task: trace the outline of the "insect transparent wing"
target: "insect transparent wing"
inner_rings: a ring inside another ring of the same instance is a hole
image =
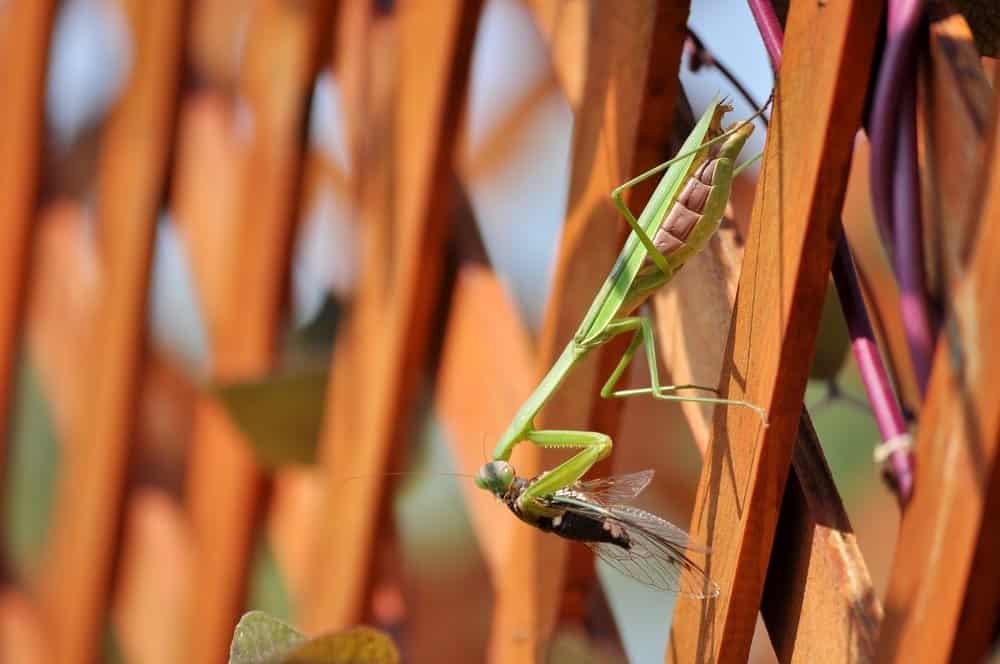
[[[569,491],[578,494],[584,500],[606,506],[621,502],[626,502],[632,500],[642,492],[650,482],[654,474],[652,468],[633,473],[577,482],[569,487]]]
[[[719,595],[719,586],[707,576],[704,570],[687,556],[686,550],[708,550],[691,544],[687,535],[684,531],[655,515],[630,506],[614,505],[607,510],[615,516],[611,519],[627,533],[631,546],[627,549],[612,543],[590,542],[585,544],[601,559],[614,568],[633,579],[657,589],[698,598],[710,598]]]
[[[611,505],[604,508],[619,520],[638,527],[663,540],[688,551],[710,553],[709,548],[693,542],[687,532],[683,529],[655,514],[630,505]]]

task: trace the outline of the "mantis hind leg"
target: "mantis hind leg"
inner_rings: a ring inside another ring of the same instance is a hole
[[[691,384],[662,386],[659,382],[658,371],[658,361],[655,348],[655,339],[649,318],[638,316],[615,321],[608,326],[608,336],[633,331],[633,337],[628,347],[600,393],[603,398],[622,398],[631,396],[648,395],[656,399],[671,401],[683,401],[748,407],[756,412],[766,424],[767,420],[765,411],[761,407],[742,400],[737,400],[718,397],[708,397],[671,394],[681,390],[699,390],[719,394],[716,388]],[[650,387],[618,390],[615,387],[634,357],[639,345],[644,345],[651,381]]]
[[[652,239],[642,227],[623,199],[623,192],[648,178],[655,176],[670,165],[672,161],[660,165],[621,185],[614,190],[611,195],[615,205],[645,248],[649,257],[667,278],[671,278],[675,270],[669,264],[665,256],[654,244]]]
[[[655,245],[652,238],[639,223],[637,219],[623,199],[623,192],[632,187],[660,173],[683,156],[663,163],[634,178],[614,189],[611,195],[615,205],[646,250],[649,257],[668,280],[672,277],[676,269],[669,264],[666,257]],[[737,176],[763,156],[762,151],[750,159],[735,167],[732,177]]]
[[[762,158],[764,152],[758,152],[757,154],[744,162],[736,166],[733,171],[732,177],[734,178],[743,172],[743,171]]]
[[[531,512],[537,500],[545,497],[576,482],[596,463],[609,455],[612,448],[612,439],[606,434],[595,432],[564,430],[535,430],[527,432],[525,439],[542,448],[575,448],[583,450],[552,470],[545,473],[523,492],[518,499],[519,507],[523,510]]]

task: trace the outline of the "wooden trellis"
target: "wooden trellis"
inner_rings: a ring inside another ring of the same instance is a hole
[[[308,631],[339,629],[369,618],[382,558],[391,555],[387,477],[411,435],[422,375],[437,368],[433,400],[464,469],[480,464],[482,436],[495,437],[575,328],[621,246],[625,230],[607,193],[669,152],[688,2],[682,0],[611,2],[525,0],[550,51],[554,76],[574,112],[569,195],[549,303],[535,345],[480,247],[455,166],[482,0],[404,0],[389,13],[364,0],[258,0],[250,11],[241,71],[229,79],[209,36],[237,23],[247,7],[219,0],[118,0],[136,38],[132,77],[101,133],[96,183],[101,275],[94,327],[62,461],[49,548],[35,586],[0,589],[0,662],[95,662],[108,612],[149,606],[164,592],[147,579],[170,555],[183,588],[153,614],[132,614],[136,632],[160,647],[155,662],[221,662],[245,599],[255,531],[265,522],[287,534],[297,568],[286,570]],[[1000,283],[992,242],[1000,243],[1000,116],[979,61],[949,69],[955,45],[972,43],[960,16],[932,24],[932,54],[922,84],[943,100],[964,75],[980,87],[969,103],[926,110],[933,138],[984,146],[982,162],[932,149],[943,178],[980,171],[983,184],[935,192],[963,223],[965,243],[948,254],[954,298],[919,418],[917,491],[903,518],[884,614],[802,400],[882,16],[878,2],[794,0],[787,17],[783,61],[746,245],[729,228],[654,302],[661,321],[660,349],[677,381],[718,382],[771,412],[767,428],[747,409],[683,408],[704,457],[690,528],[713,552],[705,567],[724,590],[717,601],[678,600],[666,657],[670,662],[746,661],[759,613],[780,662],[972,661],[983,657],[995,635],[1000,594],[1000,534],[986,522],[1000,501],[998,357],[991,348]],[[303,146],[306,105],[317,71],[331,65],[341,84],[352,172],[336,174],[335,185],[356,204],[362,236],[361,281],[334,347],[318,468],[265,474],[213,396],[197,396],[182,495],[171,501],[132,489],[129,472],[142,376],[147,364],[145,319],[153,237],[165,196],[184,221],[211,339],[215,379],[263,376],[274,362],[294,225],[303,191],[321,168]],[[44,75],[56,2],[11,0],[0,6],[3,104],[0,113],[0,428],[6,432],[40,196]],[[494,591],[486,657],[495,662],[542,662],[557,624],[583,620],[595,591],[592,562],[563,541],[509,519],[496,521],[490,496],[469,486],[464,494]],[[577,371],[542,416],[560,427],[618,431],[621,403],[596,398],[614,355],[610,351]],[[518,473],[530,477],[560,457],[534,449],[518,451]],[[345,476],[358,477],[349,504],[328,489]],[[143,529],[156,528],[167,544],[157,550],[141,544]],[[217,118],[249,121],[248,141]],[[948,112],[973,118],[956,123],[977,133],[949,129]],[[878,310],[888,298],[874,285],[867,294]],[[903,368],[903,398],[916,398]],[[636,209],[650,190],[631,192]],[[893,347],[891,320],[881,328]]]

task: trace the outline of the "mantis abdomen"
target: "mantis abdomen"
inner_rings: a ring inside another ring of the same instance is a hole
[[[639,272],[620,313],[630,312],[667,281],[694,255],[703,249],[719,227],[730,195],[735,159],[752,130],[752,125],[746,123],[722,144],[721,148],[695,169],[653,236],[653,244],[664,256],[673,273],[665,274],[648,256]]]
[[[705,162],[694,172],[654,236],[653,243],[665,255],[672,266],[678,268],[704,246],[717,229],[721,220],[721,214],[713,214],[717,206],[708,204],[714,199],[721,199],[723,210],[728,196],[729,186],[714,185],[715,176],[721,167],[731,173],[732,163],[727,159],[716,158]],[[715,195],[717,189],[725,189],[724,196]]]

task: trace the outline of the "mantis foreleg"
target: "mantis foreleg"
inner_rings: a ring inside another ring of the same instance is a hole
[[[606,434],[595,432],[560,430],[536,430],[527,432],[525,439],[542,448],[581,448],[580,452],[550,471],[545,473],[535,482],[523,492],[518,501],[521,510],[537,509],[537,500],[572,484],[578,480],[596,463],[609,455],[612,448],[612,439]]]

